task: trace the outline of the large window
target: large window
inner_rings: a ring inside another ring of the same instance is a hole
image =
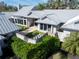
[[[24,25],[26,25],[26,20],[24,20]]]
[[[35,26],[38,26],[37,22],[36,24],[35,22]]]
[[[23,20],[19,19],[18,18],[18,23],[21,24],[23,24]]]
[[[15,23],[18,23],[18,21],[19,20],[15,19]]]
[[[44,30],[47,30],[47,26],[48,25],[44,24]]]
[[[48,31],[51,31],[51,25],[48,25]]]
[[[40,24],[40,29],[43,30],[43,24]]]

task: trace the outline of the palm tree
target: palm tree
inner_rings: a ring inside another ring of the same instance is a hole
[[[62,48],[66,51],[74,55],[79,55],[79,33],[78,32],[74,32],[70,34],[70,36],[65,39],[64,43],[62,43]]]

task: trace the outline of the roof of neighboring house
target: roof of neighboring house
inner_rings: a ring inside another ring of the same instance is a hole
[[[11,15],[12,17],[15,12],[1,12],[0,14],[5,15],[7,15],[10,19],[11,17]]]
[[[14,24],[9,21],[9,17],[6,15],[0,15],[0,34],[5,34],[15,31],[20,29]]]
[[[65,23],[61,28],[72,31],[79,31],[79,16],[77,16],[73,18]]]
[[[13,14],[15,16],[22,16],[26,17],[31,11],[34,7],[35,6],[26,6],[22,8],[18,11]]]
[[[73,18],[79,15],[79,10],[45,10],[43,11],[47,14],[47,18],[46,18],[42,20],[38,20],[35,22],[40,23],[44,23],[48,24],[57,25],[61,23],[64,23]]]
[[[4,39],[6,37],[4,37],[0,35],[0,40]]]

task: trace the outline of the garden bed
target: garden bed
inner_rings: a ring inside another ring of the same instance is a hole
[[[27,34],[26,35],[27,37],[32,38],[38,35],[39,34],[43,34],[43,33],[36,30]]]

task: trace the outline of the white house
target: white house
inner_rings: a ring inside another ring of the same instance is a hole
[[[37,30],[45,32],[48,32],[48,34],[56,36],[54,35],[56,35],[61,39],[59,40],[64,41],[64,38],[70,35],[70,32],[77,31],[79,31],[79,25],[78,27],[79,23],[78,24],[79,20],[78,22],[79,15],[78,17],[79,14],[79,10],[40,10],[42,11],[37,10],[33,10],[34,7],[32,6],[26,6],[28,7],[24,7],[20,10],[14,14],[10,20],[14,23],[29,27],[32,26],[36,26],[38,29]],[[74,20],[77,19],[76,23],[77,23],[76,25]],[[74,22],[71,21],[72,19],[73,21]]]
[[[78,24],[79,18],[78,20],[79,16],[78,17],[79,14],[79,10],[45,10],[45,13],[50,13],[46,16],[48,17],[40,20],[37,20],[36,22],[38,25],[37,24],[38,30],[45,31],[49,33],[51,33],[58,36],[62,42],[64,38],[68,36],[69,36],[70,32],[75,31],[79,31],[79,22]],[[70,26],[69,24],[64,25],[66,24],[64,23],[69,23],[67,22],[74,24]],[[74,25],[75,22],[74,22],[76,18],[77,21],[76,20],[77,24]],[[73,23],[68,21],[72,21],[70,20],[74,20]],[[69,29],[68,26],[70,27],[70,30],[67,29]],[[66,29],[66,25],[68,25],[67,27]],[[72,29],[72,27],[73,27],[73,28]],[[77,16],[77,17],[76,17],[76,16]]]
[[[34,6],[26,6],[28,7],[24,7],[19,10],[20,11],[15,12],[11,18],[10,17],[10,21],[11,21],[16,24],[29,27],[31,24],[32,26],[31,22],[32,24],[32,20],[30,18],[29,21],[27,17],[26,19],[27,16],[31,14],[31,10],[33,10]]]

